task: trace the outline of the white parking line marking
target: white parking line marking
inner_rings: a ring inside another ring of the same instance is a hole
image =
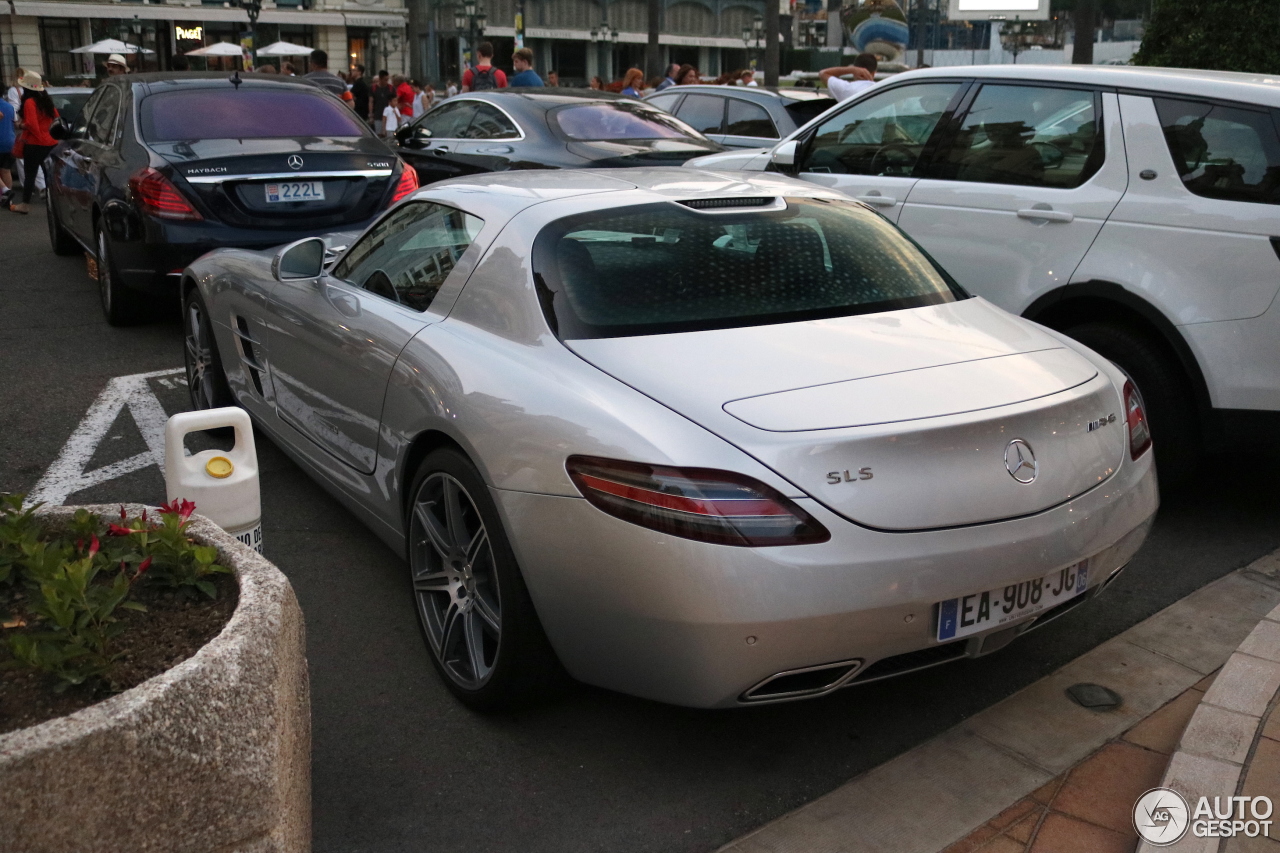
[[[28,501],[32,503],[42,501],[51,505],[62,505],[71,494],[152,465],[164,466],[164,429],[168,416],[149,386],[148,379],[170,376],[185,372],[181,368],[114,377],[91,406],[83,419],[69,438],[57,458],[29,494]],[[101,442],[107,435],[119,414],[127,406],[148,447],[147,451],[91,471],[85,470]]]

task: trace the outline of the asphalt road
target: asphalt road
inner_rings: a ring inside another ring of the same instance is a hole
[[[1181,597],[1280,545],[1280,455],[1241,454],[1213,459],[1189,496],[1166,502],[1147,545],[1106,595],[996,654],[804,703],[712,713],[669,707],[577,685],[537,709],[513,716],[477,717],[450,699],[427,660],[410,601],[405,565],[260,436],[266,552],[292,580],[305,612],[312,684],[314,835],[316,851],[708,851],[844,782],[997,701]],[[83,259],[53,257],[44,230],[43,206],[26,218],[0,212],[0,491],[28,491],[40,479],[111,378],[181,366],[181,330],[176,315],[132,329],[105,326]],[[161,472],[154,465],[70,495],[69,503],[164,500]],[[130,414],[118,417],[87,466],[92,469],[141,453],[146,445]],[[186,409],[185,387],[169,379],[148,381],[168,414]]]

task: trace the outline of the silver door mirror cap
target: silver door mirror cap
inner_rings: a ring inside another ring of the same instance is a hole
[[[326,258],[326,249],[324,241],[319,236],[296,241],[287,245],[278,251],[272,261],[271,268],[273,277],[279,281],[313,279],[319,277],[323,271]]]
[[[789,140],[781,143],[773,149],[770,159],[771,163],[776,166],[795,166],[798,143],[794,140]]]

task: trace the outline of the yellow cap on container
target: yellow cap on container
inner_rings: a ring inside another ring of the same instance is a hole
[[[234,465],[228,458],[221,456],[216,456],[209,459],[205,466],[206,472],[212,477],[218,479],[223,479],[228,477],[234,472]]]

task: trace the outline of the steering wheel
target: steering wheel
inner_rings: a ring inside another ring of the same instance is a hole
[[[1061,165],[1065,159],[1065,155],[1063,151],[1054,144],[1045,142],[1033,142],[1029,144],[1036,150],[1040,157],[1043,167],[1047,169],[1055,168]]]
[[[400,295],[394,286],[389,276],[379,268],[366,279],[363,286],[365,290],[383,297],[397,303],[401,303]]]
[[[909,174],[914,167],[917,157],[917,152],[909,144],[898,142],[893,142],[881,146],[872,156],[869,166],[869,170],[872,174],[879,175],[901,176]]]

